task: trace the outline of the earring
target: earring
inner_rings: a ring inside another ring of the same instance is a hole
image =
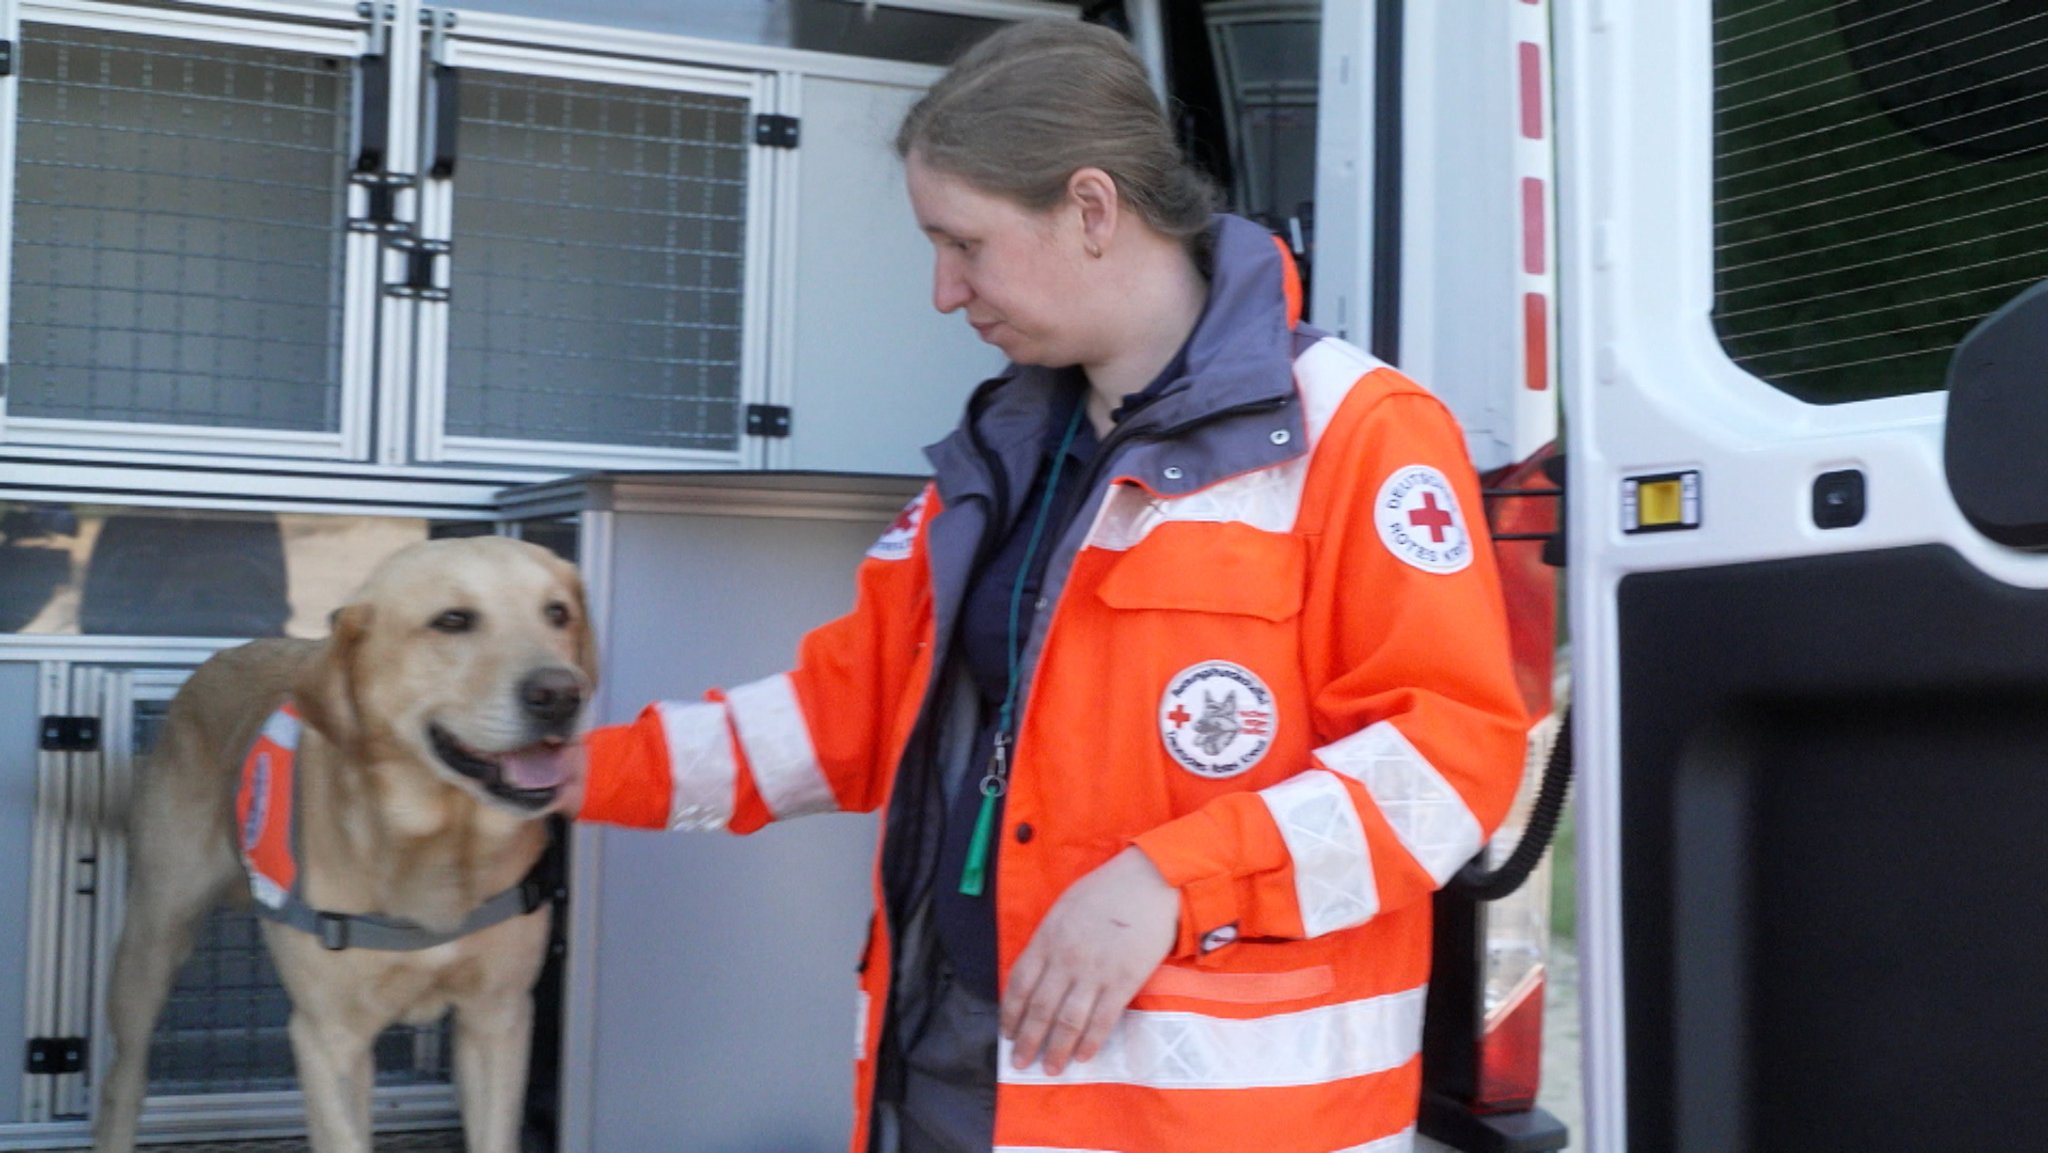
[[[1090,242],[1086,247],[1086,251],[1091,258],[1098,258],[1102,255],[1102,251],[1099,245]]]

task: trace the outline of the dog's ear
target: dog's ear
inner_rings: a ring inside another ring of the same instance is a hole
[[[595,623],[589,615],[587,598],[583,581],[578,573],[572,567],[570,584],[575,600],[575,615],[578,627],[578,633],[575,660],[593,687],[598,683],[599,671]]]
[[[371,605],[358,603],[345,606],[331,615],[331,633],[319,655],[303,670],[292,692],[302,719],[336,745],[346,748],[356,744],[360,735],[359,714],[356,703],[353,671],[357,652],[372,617]]]
[[[584,673],[590,685],[596,686],[599,673],[595,623],[589,615],[589,604],[584,582],[579,567],[567,560],[551,553],[546,558],[572,596],[576,631],[574,659],[576,664]]]

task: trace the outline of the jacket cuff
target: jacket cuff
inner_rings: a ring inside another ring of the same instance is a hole
[[[655,829],[668,827],[673,783],[668,767],[666,747],[658,714],[650,707],[634,724],[601,727],[590,730],[584,737],[586,760],[583,802],[575,818],[579,820]]]
[[[1147,856],[1168,882],[1180,891],[1180,917],[1172,959],[1197,959],[1234,941],[1239,937],[1243,906],[1239,881],[1227,870],[1217,870],[1213,853],[1208,849],[1221,831],[1209,813],[1194,812],[1133,839],[1131,843]]]

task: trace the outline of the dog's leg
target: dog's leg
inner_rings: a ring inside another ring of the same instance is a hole
[[[358,1028],[354,1022],[317,1020],[295,1008],[288,1027],[299,1082],[304,1098],[312,1153],[371,1153],[371,1106],[375,1075],[372,1048],[377,1030]]]
[[[514,1153],[518,1151],[533,1019],[532,997],[522,993],[491,998],[474,998],[459,1005],[455,1015],[455,1068],[468,1153]]]
[[[191,952],[199,924],[234,879],[236,867],[231,854],[205,854],[181,847],[164,852],[152,831],[138,830],[131,845],[132,863],[124,922],[109,982],[107,1013],[114,1054],[94,1117],[94,1147],[97,1153],[127,1153],[132,1149],[146,1084],[149,1042],[178,969]]]

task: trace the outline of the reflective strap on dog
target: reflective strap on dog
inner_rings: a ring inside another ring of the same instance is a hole
[[[317,911],[293,893],[283,905],[275,908],[257,906],[259,916],[314,935],[327,950],[354,948],[388,951],[415,951],[446,944],[523,914],[528,914],[560,896],[557,859],[552,843],[519,885],[499,893],[475,909],[453,930],[437,931],[410,921],[373,914],[343,914]]]
[[[297,861],[294,762],[301,725],[288,701],[269,717],[245,758],[237,802],[238,844],[256,902],[258,916],[312,934],[329,950],[356,948],[389,951],[416,951],[441,945],[531,912],[561,895],[560,862],[555,838],[519,884],[486,900],[451,931],[437,931],[407,920],[374,914],[348,914],[319,911],[304,901]]]

